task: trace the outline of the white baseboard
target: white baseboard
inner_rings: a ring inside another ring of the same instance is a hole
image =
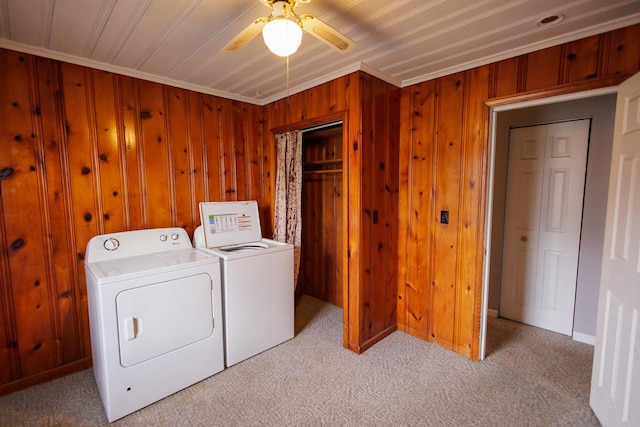
[[[588,335],[583,333],[573,331],[573,340],[583,343],[591,345],[595,345],[595,336]]]
[[[595,346],[595,336],[588,335],[583,333],[577,332],[574,331],[572,336],[573,340],[590,345]],[[487,309],[487,316],[490,317],[497,318],[500,311],[493,309]]]

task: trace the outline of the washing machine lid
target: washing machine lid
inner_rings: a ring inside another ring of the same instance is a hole
[[[236,259],[253,257],[254,256],[264,256],[275,252],[286,251],[290,251],[293,255],[293,246],[292,244],[280,242],[264,238],[256,242],[245,243],[241,244],[210,248],[199,246],[198,248],[206,253],[214,255],[224,262]]]
[[[199,205],[205,244],[207,248],[221,247],[261,241],[262,237],[257,201],[235,201],[233,202],[201,202]]]

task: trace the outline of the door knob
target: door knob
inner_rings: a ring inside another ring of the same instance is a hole
[[[526,236],[521,236],[520,239],[522,242],[526,242],[528,240]]]

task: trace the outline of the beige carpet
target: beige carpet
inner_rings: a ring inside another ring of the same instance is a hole
[[[359,356],[341,347],[342,309],[305,296],[296,307],[296,334],[295,338],[113,423],[119,426],[321,426],[373,425],[378,426],[430,425],[447,426],[594,426],[600,425],[588,404],[588,399],[593,348],[564,336],[502,319],[489,319],[488,358],[482,362],[473,362],[463,357],[397,331]],[[0,426],[66,426],[103,425],[107,423],[91,371],[87,370],[0,398]]]

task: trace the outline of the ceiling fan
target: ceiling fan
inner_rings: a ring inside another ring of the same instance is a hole
[[[265,42],[271,51],[280,56],[288,56],[296,51],[300,43],[303,30],[325,43],[341,52],[345,52],[355,47],[356,43],[348,37],[314,16],[307,14],[297,15],[294,10],[300,4],[307,3],[312,0],[259,0],[266,6],[273,8],[270,16],[258,18],[235,37],[222,49],[227,52],[236,52],[255,37],[262,31]],[[287,26],[287,31],[283,28],[278,30],[284,32],[270,35],[278,25]],[[290,46],[279,48],[271,46],[283,42],[290,42]]]

